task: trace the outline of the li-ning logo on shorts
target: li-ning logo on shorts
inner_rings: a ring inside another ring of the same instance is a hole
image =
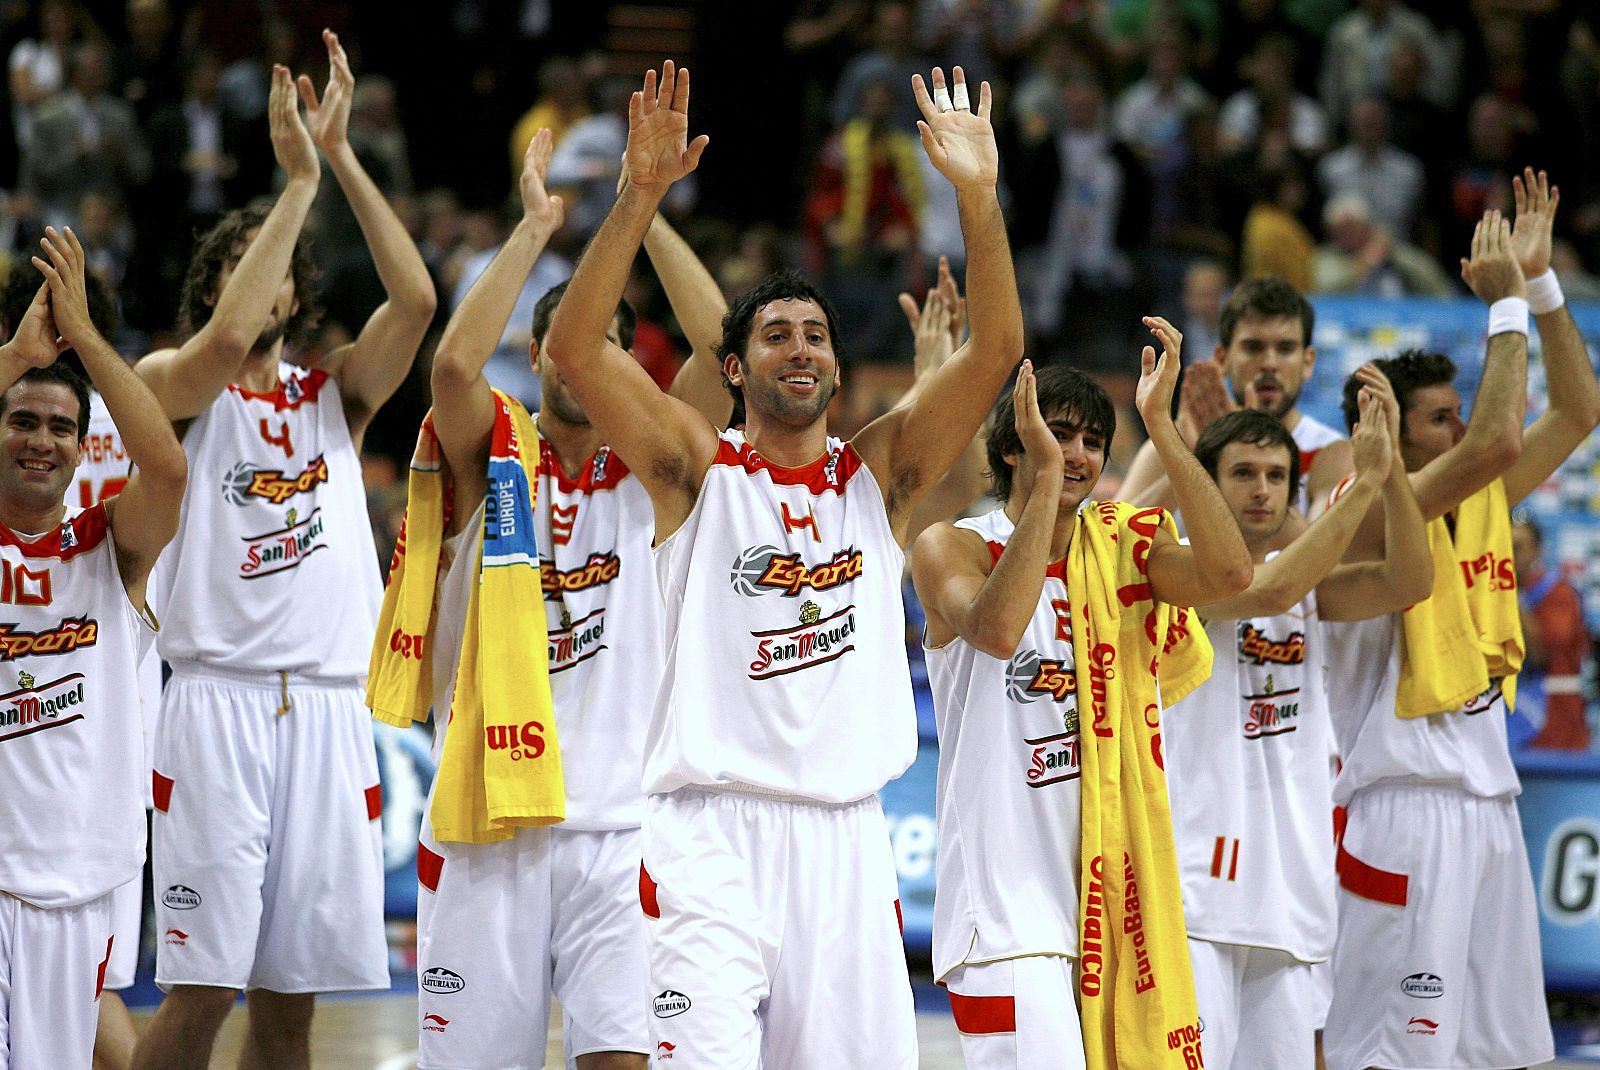
[[[685,994],[671,990],[665,990],[653,999],[653,1010],[656,1017],[661,1018],[670,1018],[686,1012],[691,1006],[691,1000]]]
[[[259,469],[247,462],[239,462],[226,474],[223,481],[222,492],[226,500],[235,505],[244,506],[254,499],[262,499],[275,505],[279,505],[296,495],[309,492],[329,480],[328,466],[323,455],[318,454],[298,475],[290,476],[280,469]]]
[[[464,989],[465,981],[459,974],[444,968],[435,967],[424,971],[419,980],[419,986],[426,991],[438,994],[454,994]]]
[[[1441,997],[1444,993],[1444,982],[1439,976],[1425,972],[1411,975],[1403,979],[1400,986],[1403,994],[1415,998],[1431,999]]]
[[[201,895],[193,889],[182,885],[175,885],[168,888],[162,895],[162,901],[165,906],[177,910],[190,910],[199,907],[203,901]]]
[[[1432,1036],[1436,1034],[1440,1023],[1421,1017],[1411,1017],[1406,1028],[1407,1034]]]
[[[423,1017],[422,1024],[422,1031],[444,1032],[450,1021],[439,1015],[431,1013]]]
[[[786,597],[795,597],[808,590],[821,592],[844,586],[860,576],[863,569],[863,554],[854,548],[837,551],[829,561],[812,567],[802,563],[798,554],[784,553],[774,546],[766,545],[743,550],[736,558],[731,568],[730,581],[736,592],[751,597],[779,591]]]

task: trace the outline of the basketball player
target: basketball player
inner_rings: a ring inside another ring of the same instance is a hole
[[[663,665],[661,597],[655,587],[650,548],[655,519],[642,483],[606,445],[567,387],[545,345],[550,323],[566,288],[564,283],[543,296],[535,309],[530,356],[541,381],[540,458],[534,517],[545,585],[552,691],[566,792],[566,820],[556,827],[519,829],[513,839],[491,844],[439,843],[425,818],[419,855],[420,1067],[542,1066],[552,993],[562,1005],[567,1065],[580,1070],[642,1070],[648,1063],[648,964],[638,904],[643,747],[651,696]],[[550,131],[540,130],[527,150],[521,182],[524,217],[455,312],[435,354],[433,423],[453,481],[454,495],[433,650],[436,712],[450,710],[467,607],[478,565],[472,533],[482,530],[495,399],[483,373],[533,263],[563,220],[562,198],[548,196],[544,184],[551,148]],[[731,406],[711,352],[720,334],[721,292],[687,245],[658,217],[645,241],[695,349],[673,391],[710,400],[706,419],[725,423]],[[607,340],[625,351],[632,346],[634,311],[623,301],[607,329]],[[441,752],[448,719],[436,716],[436,750]]]
[[[1298,494],[1299,452],[1283,423],[1256,409],[1242,409],[1213,422],[1200,436],[1194,454],[1221,491],[1255,561],[1254,577],[1244,593],[1199,608],[1215,653],[1214,672],[1163,721],[1168,778],[1182,879],[1184,909],[1208,1066],[1311,1070],[1327,1004],[1325,986],[1310,965],[1330,958],[1335,932],[1333,843],[1330,831],[1332,737],[1320,620],[1352,620],[1398,611],[1429,596],[1432,574],[1426,532],[1398,454],[1399,410],[1385,379],[1370,365],[1359,373],[1361,418],[1351,437],[1357,473],[1347,493],[1280,553],[1272,549]],[[1381,560],[1341,566],[1340,560],[1371,504],[1384,502],[1386,556]]]
[[[957,190],[967,255],[971,337],[909,404],[869,424],[850,444],[828,437],[825,412],[839,379],[839,338],[830,306],[804,279],[782,272],[736,300],[723,322],[722,372],[745,402],[746,430],[718,433],[702,414],[660,392],[605,332],[641,240],[666,189],[696,167],[708,138],[688,139],[689,74],[667,62],[631,100],[626,187],[584,255],[553,320],[545,348],[602,437],[638,476],[654,504],[657,575],[666,600],[666,667],[646,737],[643,908],[649,922],[652,1057],[675,1067],[915,1067],[914,1015],[899,928],[895,875],[877,789],[910,765],[916,744],[899,585],[906,528],[915,505],[964,448],[1021,350],[1021,312],[995,184],[998,166],[987,84],[974,103],[959,67],[951,87],[936,69],[932,97],[919,75],[914,80],[924,149]]]
[[[1398,718],[1400,686],[1419,671],[1445,670],[1444,652],[1424,665],[1408,664],[1400,613],[1332,632],[1329,679],[1345,682],[1332,710],[1343,766],[1334,786],[1334,801],[1348,811],[1339,853],[1338,934],[1333,958],[1334,994],[1323,1040],[1331,1070],[1428,1066],[1477,1068],[1526,1067],[1554,1058],[1543,985],[1534,892],[1514,798],[1520,787],[1508,753],[1504,669],[1491,669],[1488,689],[1449,713]],[[1411,351],[1378,363],[1393,384],[1403,414],[1401,454],[1424,519],[1445,518],[1456,592],[1471,602],[1471,585],[1490,584],[1486,601],[1501,599],[1503,630],[1491,616],[1464,621],[1440,599],[1444,578],[1437,575],[1428,607],[1445,633],[1453,625],[1467,630],[1457,645],[1480,645],[1491,635],[1518,642],[1514,570],[1509,558],[1508,509],[1540,485],[1600,423],[1600,385],[1549,265],[1552,225],[1560,194],[1529,168],[1513,182],[1515,228],[1493,211],[1479,224],[1462,277],[1490,308],[1487,355],[1468,424],[1462,425],[1452,363],[1445,356]],[[1540,330],[1548,382],[1548,408],[1525,431],[1527,318],[1530,306]],[[1350,552],[1371,556],[1377,544],[1370,516]],[[1487,535],[1460,521],[1483,516]],[[1345,415],[1352,416],[1354,388],[1346,384]]]
[[[151,354],[137,368],[181,433],[194,478],[175,547],[163,560],[161,598],[178,610],[160,645],[172,668],[156,745],[153,861],[159,942],[156,980],[170,992],[140,1040],[133,1065],[149,1070],[207,1066],[215,1034],[239,990],[246,989],[251,1021],[242,1066],[306,1067],[315,992],[388,987],[387,954],[382,925],[380,799],[371,725],[362,690],[381,591],[358,461],[362,436],[373,414],[403,380],[434,310],[434,293],[422,258],[345,140],[354,80],[335,36],[324,32],[332,71],[322,100],[302,76],[310,133],[299,117],[290,73],[275,68],[269,106],[275,151],[289,181],[270,213],[229,214],[201,243],[185,284],[185,319],[196,335],[181,348]],[[307,254],[296,242],[319,181],[321,147],[362,228],[388,296],[354,341],[311,369],[285,361],[285,346],[311,316]],[[207,333],[204,322],[247,305],[257,314],[252,326]]]
[[[72,231],[50,231],[42,244],[49,259],[33,258],[47,278],[0,357],[0,557],[5,706],[0,716],[0,932],[0,1068],[88,1067],[92,1061],[102,984],[115,948],[112,901],[116,890],[138,880],[144,857],[144,742],[135,679],[156,625],[145,604],[145,579],[176,528],[187,468],[182,450],[146,387],[99,332],[90,318],[83,249]],[[70,344],[101,393],[137,469],[119,493],[68,518],[64,499],[84,450],[89,412],[89,385],[55,358]]]
[[[1313,344],[1314,310],[1304,296],[1283,278],[1270,277],[1242,282],[1229,297],[1219,318],[1219,342],[1211,361],[1199,361],[1186,369],[1182,386],[1178,426],[1191,446],[1200,432],[1215,419],[1242,406],[1269,414],[1290,430],[1300,456],[1300,491],[1293,504],[1303,518],[1353,469],[1350,443],[1335,429],[1302,412],[1298,405],[1301,390],[1314,371],[1317,356]],[[1121,493],[1130,502],[1174,508],[1171,492],[1153,446],[1147,441],[1136,455]],[[1290,535],[1301,527],[1298,518],[1285,532]]]
[[[911,561],[917,591],[927,615],[925,646],[939,729],[939,867],[934,926],[933,974],[948,989],[968,1070],[1083,1068],[1085,1060],[1073,975],[1079,955],[1079,718],[1068,605],[1078,607],[1091,592],[1069,589],[1066,562],[1082,507],[1102,473],[1115,428],[1115,410],[1104,391],[1074,368],[1050,367],[1035,375],[1026,361],[1012,395],[998,406],[986,441],[999,510],[971,519],[936,524],[920,537]],[[1154,599],[1179,606],[1214,601],[1237,591],[1248,578],[1248,557],[1216,488],[1192,460],[1172,424],[1170,402],[1177,375],[1180,335],[1162,320],[1149,320],[1165,351],[1158,367],[1149,348],[1137,393],[1139,410],[1175,476],[1173,486],[1198,535],[1190,547],[1159,532],[1147,559]]]

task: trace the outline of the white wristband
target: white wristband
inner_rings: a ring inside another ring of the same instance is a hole
[[[1552,268],[1542,274],[1527,280],[1527,299],[1530,311],[1537,316],[1552,312],[1563,306],[1564,298],[1556,273]]]
[[[1489,308],[1488,334],[1491,337],[1499,333],[1516,332],[1526,336],[1529,332],[1529,301],[1520,297],[1506,297],[1494,302]]]

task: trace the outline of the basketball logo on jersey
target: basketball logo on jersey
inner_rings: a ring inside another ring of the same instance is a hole
[[[1250,661],[1257,665],[1267,664],[1296,665],[1304,663],[1305,655],[1305,634],[1296,630],[1283,640],[1274,640],[1249,621],[1242,621],[1239,626],[1239,652],[1241,659]]]
[[[828,562],[812,567],[803,563],[798,554],[783,553],[776,547],[768,545],[744,550],[735,559],[730,572],[730,582],[739,594],[752,597],[778,591],[789,597],[795,597],[805,590],[820,592],[844,586],[861,576],[863,568],[863,554],[854,548],[837,551]]]
[[[297,476],[287,477],[281,469],[259,469],[247,462],[240,461],[224,476],[222,489],[223,497],[233,505],[244,506],[254,499],[263,499],[275,505],[280,505],[293,496],[311,491],[329,480],[329,470],[324,456],[319,454]]]
[[[1021,704],[1034,702],[1044,696],[1052,696],[1058,703],[1076,695],[1076,678],[1072,668],[1060,660],[1043,658],[1037,650],[1021,650],[1011,658],[1007,667],[1007,695],[1013,702]]]
[[[1243,701],[1247,704],[1243,732],[1245,739],[1251,740],[1295,731],[1298,725],[1299,699],[1299,687],[1276,690],[1273,675],[1269,673],[1260,693],[1241,696]]]
[[[303,520],[299,519],[296,509],[291,508],[287,513],[284,528],[240,539],[246,544],[244,560],[240,564],[239,578],[250,580],[287,571],[296,568],[313,553],[328,546],[322,539],[324,526],[320,508],[315,509]]]

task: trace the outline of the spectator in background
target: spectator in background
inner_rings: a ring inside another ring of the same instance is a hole
[[[1081,24],[1067,27],[1052,26],[1042,37],[1040,44],[1034,51],[1034,58],[1024,71],[1011,97],[1010,109],[1013,120],[1019,125],[1023,138],[1036,140],[1064,121],[1063,93],[1067,80],[1077,72],[1101,69],[1103,58],[1098,40],[1090,30]]]
[[[1396,0],[1360,0],[1355,8],[1334,22],[1324,49],[1319,95],[1328,115],[1347,116],[1358,100],[1385,92],[1392,50],[1404,43],[1430,54],[1438,35],[1426,19]],[[1438,80],[1426,87],[1429,99],[1440,106],[1449,103],[1443,83]],[[1442,69],[1442,63],[1434,62],[1429,67],[1436,74]]]
[[[1031,12],[1038,5],[1028,0],[922,0],[917,10],[916,40],[923,50],[952,66],[961,65],[967,71],[999,71],[1008,69],[1023,40]]]
[[[1359,194],[1343,193],[1330,200],[1324,208],[1324,227],[1328,240],[1317,248],[1313,264],[1313,292],[1356,294],[1373,297],[1426,296],[1442,297],[1454,295],[1456,289],[1436,260],[1418,248],[1392,235],[1372,217],[1371,209]]]
[[[86,270],[95,276],[108,293],[119,302],[133,248],[133,233],[120,204],[110,196],[101,192],[92,191],[85,194],[78,207],[76,233],[84,248]],[[109,322],[104,332],[108,338],[115,338],[115,320]]]
[[[1600,278],[1586,270],[1577,249],[1571,241],[1559,238],[1553,241],[1551,263],[1552,269],[1556,271],[1563,291],[1569,300],[1600,302]]]
[[[1518,719],[1525,718],[1537,732],[1526,745],[1538,748],[1581,751],[1589,750],[1590,740],[1582,691],[1581,667],[1589,645],[1581,595],[1564,577],[1560,569],[1547,569],[1543,557],[1542,530],[1525,510],[1514,511],[1511,530],[1525,650],[1519,685]],[[1542,725],[1537,717],[1539,700],[1543,700]]]
[[[1203,259],[1192,262],[1184,276],[1182,296],[1183,318],[1181,327],[1183,339],[1189,355],[1186,363],[1212,355],[1220,343],[1220,318],[1224,302],[1231,285],[1229,273],[1223,264],[1215,260]]]
[[[1447,182],[1447,215],[1443,221],[1447,229],[1441,238],[1449,248],[1469,247],[1472,231],[1485,210],[1494,209],[1510,212],[1511,206],[1508,195],[1511,177],[1515,172],[1514,162],[1526,155],[1519,143],[1519,119],[1512,106],[1495,94],[1485,93],[1474,99],[1466,125],[1468,151],[1466,157],[1454,170]]]
[[[1209,69],[1197,67],[1197,75],[1210,91],[1219,96],[1230,93],[1249,80],[1251,54],[1258,42],[1270,36],[1289,39],[1303,62],[1297,65],[1297,88],[1303,92],[1312,92],[1321,35],[1304,25],[1304,7],[1275,0],[1225,0],[1221,5],[1221,25],[1216,56]]]
[[[1329,141],[1329,124],[1325,113],[1311,98],[1297,91],[1294,82],[1296,46],[1289,36],[1274,34],[1261,39],[1243,63],[1250,84],[1225,100],[1219,118],[1219,135],[1224,151],[1230,153],[1251,150],[1268,165],[1280,163],[1289,150],[1313,156],[1324,150]]]
[[[886,83],[894,88],[893,110],[890,117],[895,130],[912,131],[919,116],[912,95],[904,91],[913,74],[925,69],[928,63],[918,42],[914,4],[896,0],[881,0],[873,10],[870,47],[850,60],[841,75],[831,103],[831,112],[834,128],[841,128],[859,113],[863,95],[871,84]]]
[[[1390,143],[1404,147],[1427,166],[1434,166],[1447,157],[1451,147],[1450,119],[1445,109],[1427,97],[1424,88],[1431,60],[1427,49],[1411,41],[1396,41],[1389,51],[1388,73],[1383,98],[1388,106]],[[1430,179],[1440,179],[1443,175],[1430,175]]]
[[[578,63],[570,57],[554,56],[544,61],[539,70],[539,96],[535,103],[517,122],[512,131],[510,146],[514,182],[519,179],[528,145],[540,128],[550,128],[554,144],[559,145],[573,125],[590,115],[588,88]]]
[[[87,15],[70,0],[45,0],[39,7],[38,33],[15,44],[8,57],[8,70],[13,112],[13,128],[18,151],[25,154],[32,141],[32,117],[37,105],[64,87],[69,50],[74,43],[86,36],[85,30],[92,25]]]
[[[1172,171],[1174,162],[1181,166],[1182,151],[1189,118],[1196,113],[1212,106],[1211,98],[1187,73],[1187,49],[1182,36],[1181,24],[1166,24],[1154,35],[1161,43],[1151,51],[1146,75],[1119,94],[1112,111],[1112,125],[1117,138],[1135,152],[1146,165],[1156,171]]]
[[[349,137],[352,146],[358,154],[375,163],[387,180],[380,184],[390,198],[409,194],[413,191],[408,140],[398,112],[396,86],[390,79],[381,75],[370,75],[357,84],[352,104]]]
[[[82,196],[91,190],[105,192],[126,204],[130,193],[150,178],[151,158],[132,107],[108,91],[112,74],[108,48],[98,41],[87,41],[74,47],[69,63],[68,88],[40,103],[34,113],[32,141],[23,163],[27,186],[37,198],[43,223],[59,227],[76,222],[75,213]]]
[[[118,95],[132,105],[142,122],[148,122],[158,109],[177,101],[184,92],[183,76],[185,65],[180,58],[177,35],[174,31],[172,15],[166,0],[128,0],[125,17],[128,40],[118,61]]]
[[[1309,187],[1304,173],[1292,162],[1269,170],[1260,177],[1257,199],[1244,220],[1241,242],[1241,274],[1244,279],[1259,279],[1277,276],[1285,279],[1302,293],[1313,291],[1313,261],[1316,250],[1315,240],[1300,218],[1307,204]]]
[[[1395,147],[1389,140],[1388,109],[1382,97],[1368,96],[1355,101],[1348,113],[1349,143],[1323,157],[1317,168],[1317,176],[1325,198],[1331,198],[1347,193],[1359,195],[1369,206],[1374,221],[1398,237],[1409,239],[1423,198],[1425,183],[1424,169],[1418,158]]]

